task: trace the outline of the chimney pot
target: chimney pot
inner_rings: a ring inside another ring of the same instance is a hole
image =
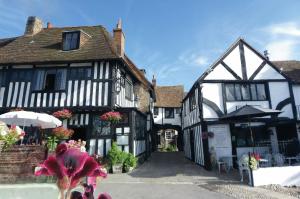
[[[154,74],[152,80],[152,84],[155,88],[156,86],[156,78]]]
[[[36,34],[40,32],[43,28],[43,24],[42,20],[34,16],[29,16],[27,20],[25,32],[25,35],[31,36]]]
[[[52,23],[51,22],[47,22],[47,27],[48,29],[53,27]]]

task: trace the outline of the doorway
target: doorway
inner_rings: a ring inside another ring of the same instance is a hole
[[[76,140],[76,141],[80,139],[81,140],[82,140],[86,141],[87,139],[87,128],[85,127],[76,127],[71,129],[75,130],[74,131],[74,133],[71,138],[71,139]]]
[[[190,129],[190,144],[191,156],[191,160],[194,161],[195,159],[194,143],[194,130],[192,129]]]

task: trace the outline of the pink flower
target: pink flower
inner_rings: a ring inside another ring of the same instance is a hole
[[[106,177],[107,173],[103,172],[101,166],[91,157],[85,152],[81,152],[80,150],[73,148],[68,148],[66,144],[59,144],[56,149],[56,156],[51,156],[47,159],[41,164],[39,169],[35,173],[35,175],[40,176],[40,175],[53,176],[57,176],[58,180],[57,185],[62,190],[66,190],[66,189],[70,190],[76,187],[80,181],[81,178],[88,176],[95,177],[99,176],[102,177]]]

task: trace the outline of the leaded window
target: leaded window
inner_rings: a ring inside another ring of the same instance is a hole
[[[260,101],[267,100],[267,97],[265,88],[265,84],[261,83],[255,84],[248,84],[242,83],[238,84],[230,83],[229,84],[225,84],[225,92],[227,101]]]
[[[165,108],[165,118],[174,118],[174,108]]]
[[[79,31],[75,31],[73,32],[63,32],[63,50],[65,51],[78,49],[79,48],[80,40],[80,33]]]

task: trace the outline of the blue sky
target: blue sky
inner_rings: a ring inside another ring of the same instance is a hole
[[[300,60],[300,16],[299,12],[300,0],[251,0],[245,1],[235,0],[133,0],[56,0],[0,0],[0,38],[15,36],[23,34],[27,17],[31,15],[40,17],[45,22],[50,21],[55,26],[104,25],[111,32],[118,19],[122,18],[126,41],[126,54],[141,68],[145,68],[149,79],[155,74],[159,85],[183,84],[188,91],[190,87],[206,68],[210,66],[238,37],[243,37],[253,46],[260,51],[268,49],[271,60],[296,59]]]

